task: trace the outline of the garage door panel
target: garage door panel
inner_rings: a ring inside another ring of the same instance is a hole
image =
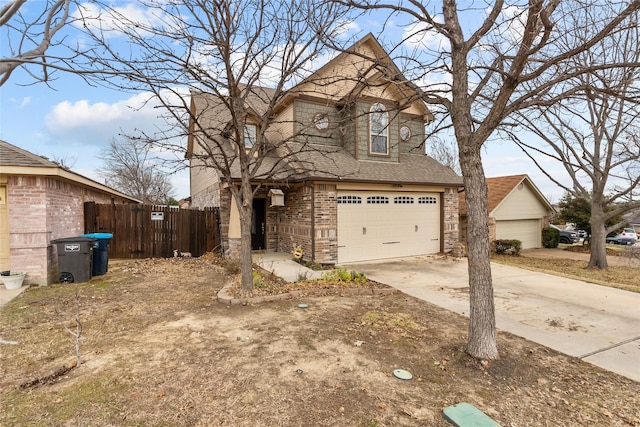
[[[438,201],[438,194],[430,193],[407,193],[371,192],[340,192],[339,196],[346,196],[348,200],[361,200],[360,204],[338,203],[338,262],[342,263],[355,261],[419,255],[440,252],[440,206],[432,201]],[[389,203],[367,203],[367,198],[371,196],[373,201],[382,201],[386,197]],[[430,203],[418,203],[420,197],[429,199]],[[395,203],[396,199],[403,203]]]
[[[504,220],[496,221],[496,239],[514,239],[522,241],[522,249],[537,248],[541,246],[541,227],[539,219],[530,219],[526,220]]]

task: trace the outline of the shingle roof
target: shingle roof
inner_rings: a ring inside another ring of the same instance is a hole
[[[486,178],[486,182],[488,187],[488,212],[491,213],[504,199],[515,187],[527,177],[525,173],[520,175],[504,176],[500,177]],[[459,193],[459,215],[466,215],[467,211],[464,192]]]
[[[411,184],[457,186],[462,186],[462,178],[450,169],[425,154],[400,154],[400,162],[368,161],[359,161],[342,148],[322,145],[288,143],[280,151],[283,160],[278,163],[275,157],[264,157],[262,166],[256,178],[265,178],[269,176],[274,180],[286,180],[292,182],[297,182],[307,180],[333,180],[345,182],[381,182],[397,184]],[[232,170],[234,179],[240,179],[240,171],[236,161]]]
[[[76,182],[80,184],[94,188],[100,191],[119,196],[137,203],[142,203],[134,198],[84,176],[70,170],[41,156],[37,155],[4,141],[0,140],[0,173],[5,168],[13,173],[17,170],[21,173],[39,175],[56,176]],[[41,168],[39,169],[28,169],[30,168]]]
[[[343,181],[372,182],[382,182],[404,184],[454,185],[462,186],[462,177],[458,176],[452,169],[441,164],[432,158],[424,154],[401,154],[399,162],[379,161],[360,161],[344,149],[319,145],[307,145],[300,149],[300,145],[289,144],[297,150],[294,158],[308,170],[305,175],[307,179],[337,179]]]
[[[5,141],[0,140],[0,166],[15,166],[48,167],[59,167],[61,166],[47,159],[15,146]]]

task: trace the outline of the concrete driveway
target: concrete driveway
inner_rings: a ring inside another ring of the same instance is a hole
[[[498,264],[492,264],[497,327],[501,329],[575,357],[640,382],[640,294]],[[350,267],[365,274],[372,280],[389,285],[405,293],[458,313],[468,316],[469,308],[468,275],[466,258],[456,260],[434,256],[407,258],[354,264]]]

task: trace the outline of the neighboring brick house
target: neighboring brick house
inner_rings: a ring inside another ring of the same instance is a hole
[[[497,239],[516,239],[521,241],[523,249],[541,247],[542,229],[547,226],[554,211],[552,206],[526,174],[518,175],[489,178],[486,179],[488,190],[489,229],[491,242]],[[460,240],[466,243],[467,223],[467,214],[464,191],[459,195],[460,228]]]
[[[56,238],[77,236],[84,233],[84,202],[91,201],[99,203],[138,203],[140,202],[97,182],[66,169],[55,163],[6,142],[0,140],[0,271],[9,270],[26,272],[25,284],[48,284],[57,280],[57,258],[56,247],[49,242]]]
[[[340,263],[437,253],[450,251],[458,238],[458,192],[463,179],[450,169],[425,154],[425,127],[433,118],[416,88],[408,83],[375,38],[369,34],[290,90],[275,108],[275,116],[265,135],[277,149],[280,156],[265,157],[263,167],[277,169],[277,174],[262,182],[253,202],[252,249],[287,252],[299,245],[304,249],[304,259],[319,263]],[[191,168],[191,199],[193,207],[219,206],[223,246],[227,253],[238,254],[240,237],[239,214],[231,193],[214,169],[201,166],[207,147],[229,147],[229,116],[212,95],[193,92],[191,115],[199,120],[192,121],[187,154]],[[247,127],[265,113],[265,101],[270,99],[271,89],[254,87],[246,100]],[[376,64],[385,64],[394,76],[392,82]],[[233,179],[239,180],[240,174],[234,170]],[[209,139],[199,139],[206,131]]]

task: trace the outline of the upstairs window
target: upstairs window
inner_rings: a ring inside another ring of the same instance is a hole
[[[387,155],[389,154],[388,143],[388,128],[389,120],[388,113],[384,105],[380,103],[374,103],[370,110],[370,152],[373,154],[380,154]]]
[[[256,141],[257,127],[255,124],[246,124],[244,130],[244,144],[245,148],[249,149],[252,148]]]

